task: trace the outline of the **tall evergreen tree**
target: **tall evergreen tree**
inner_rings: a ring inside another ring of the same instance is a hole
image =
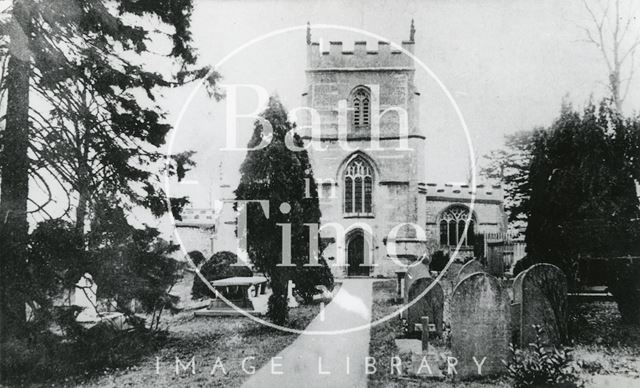
[[[241,167],[241,180],[235,192],[237,200],[269,200],[269,215],[266,219],[259,204],[249,204],[247,208],[247,248],[249,257],[257,269],[264,272],[270,277],[273,293],[269,303],[271,319],[278,323],[284,322],[287,318],[287,283],[297,272],[290,267],[277,266],[282,262],[282,240],[283,228],[277,224],[291,224],[291,252],[292,262],[299,267],[310,262],[309,253],[309,228],[303,224],[319,224],[320,214],[318,196],[307,152],[290,150],[285,143],[285,137],[295,126],[287,120],[287,111],[276,97],[271,97],[266,109],[261,115],[272,126],[272,136],[269,145],[257,150],[249,151]],[[265,137],[266,133],[260,121],[256,121],[254,132],[248,146],[253,148],[259,145]],[[291,140],[296,147],[303,147],[303,142],[296,133]],[[305,179],[308,179],[309,197],[305,197]]]
[[[7,105],[0,157],[2,180],[0,191],[0,214],[3,218],[0,233],[3,255],[0,259],[0,330],[3,337],[16,333],[24,321],[24,277],[28,229],[29,175],[44,167],[49,168],[52,177],[63,181],[79,194],[77,224],[82,224],[87,195],[93,189],[86,183],[96,172],[87,164],[77,164],[75,170],[68,171],[67,166],[47,163],[46,158],[52,157],[47,142],[58,140],[46,137],[57,131],[44,130],[76,123],[81,132],[95,130],[92,136],[78,138],[92,157],[99,159],[111,168],[111,177],[119,181],[116,190],[125,191],[131,181],[144,182],[150,175],[140,166],[157,161],[158,154],[148,149],[161,146],[170,127],[165,121],[162,112],[153,102],[161,87],[175,86],[207,74],[209,69],[195,67],[196,56],[191,46],[190,19],[192,8],[192,0],[13,0],[11,8],[6,11],[8,18],[1,28],[3,57],[8,59],[2,85],[6,89]],[[143,58],[154,53],[148,42],[166,37],[171,48],[165,57],[175,65],[170,74],[148,70]],[[145,186],[151,198],[160,193]],[[79,97],[90,98],[79,105]],[[61,120],[59,125],[52,124],[51,119]],[[93,104],[93,110],[84,108]]]
[[[568,106],[564,107],[560,116],[546,132],[535,140],[529,170],[529,182],[531,192],[526,240],[529,254],[541,259],[555,261],[569,274],[574,273],[575,259],[579,257],[610,257],[640,252],[638,220],[640,216],[639,202],[634,180],[640,179],[640,159],[639,146],[640,122],[636,119],[624,119],[607,100],[596,106],[590,103],[581,114]]]

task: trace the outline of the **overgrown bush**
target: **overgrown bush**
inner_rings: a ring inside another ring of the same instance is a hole
[[[430,270],[440,272],[444,269],[447,263],[449,262],[450,256],[446,253],[440,250],[437,251],[433,253],[430,265]]]
[[[313,296],[321,292],[321,291],[316,288],[317,285],[325,286],[328,290],[332,290],[334,286],[334,278],[329,267],[324,259],[320,257],[319,262],[320,266],[297,266],[293,272],[293,280],[295,284],[294,292],[302,298],[305,303],[311,303],[313,299]]]
[[[235,266],[238,258],[236,254],[226,251],[216,252],[208,261],[203,264],[200,270],[201,274],[210,282],[221,279],[232,277],[249,277],[253,275],[252,270],[246,266]],[[204,297],[213,297],[214,295],[208,286],[202,281],[200,277],[195,275],[192,289],[192,298],[196,299]]]
[[[204,255],[199,251],[192,251],[188,253],[189,257],[195,266],[197,267],[202,263],[206,261],[206,259]]]
[[[513,344],[510,345],[511,359],[509,363],[505,363],[509,375],[513,380],[513,384],[514,388],[570,387],[576,387],[580,386],[579,379],[575,370],[571,364],[572,360],[570,350],[560,349],[544,346],[542,338],[543,329],[539,326],[534,324],[537,333],[535,342],[530,344],[528,349],[516,349]]]
[[[147,329],[142,325],[138,325],[131,329],[122,330],[107,323],[101,323],[89,329],[82,327],[74,321],[68,324],[75,326],[72,330],[69,326],[64,328],[64,335],[55,334],[48,330],[44,330],[33,322],[27,325],[27,336],[23,338],[12,338],[0,344],[0,382],[21,385],[27,382],[35,382],[62,379],[84,378],[112,368],[126,367],[138,362],[144,356],[153,351],[166,336],[165,331],[160,334]]]

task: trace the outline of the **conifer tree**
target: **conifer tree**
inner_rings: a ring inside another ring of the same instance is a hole
[[[83,225],[88,195],[94,191],[91,178],[111,178],[111,187],[125,196],[134,193],[126,191],[131,182],[143,183],[150,177],[144,166],[158,160],[157,147],[161,146],[170,127],[161,110],[154,102],[161,88],[175,86],[206,75],[210,69],[196,67],[196,56],[191,44],[190,21],[193,0],[13,0],[11,8],[5,10],[0,30],[0,49],[4,62],[1,87],[6,94],[6,113],[0,153],[1,184],[0,191],[0,243],[3,252],[0,262],[0,333],[4,339],[17,332],[25,320],[25,275],[28,235],[27,217],[30,181],[46,187],[54,181],[78,194],[76,225]],[[168,73],[149,69],[149,57],[157,54],[149,43],[168,40],[169,51],[163,55],[173,67]],[[70,155],[77,162],[72,169],[55,159],[67,156],[58,136],[73,135],[74,130],[81,135],[67,139],[89,155]],[[142,205],[155,206],[163,193],[143,185],[148,195],[136,198]],[[42,204],[36,204],[36,210],[42,210]]]
[[[238,187],[235,192],[237,200],[269,200],[268,218],[263,214],[260,204],[247,204],[247,248],[249,257],[257,270],[265,273],[270,277],[273,293],[269,302],[269,318],[278,323],[283,323],[287,318],[287,283],[299,273],[296,269],[310,262],[309,253],[309,228],[303,224],[319,224],[320,214],[317,191],[307,152],[290,150],[285,143],[285,138],[295,126],[287,120],[287,112],[277,97],[271,97],[265,111],[260,115],[271,124],[272,134],[270,142],[266,147],[248,152],[240,171],[242,176]],[[277,224],[290,224],[292,262],[296,267],[277,266],[282,262],[282,236],[284,228]],[[253,135],[247,147],[253,148],[259,145],[267,133],[260,122],[256,121]],[[295,147],[303,147],[303,141],[295,133],[291,139]],[[308,179],[309,197],[305,197],[305,179]]]

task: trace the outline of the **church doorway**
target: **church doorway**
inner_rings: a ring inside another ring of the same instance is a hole
[[[348,239],[347,248],[347,261],[348,265],[347,272],[348,276],[370,276],[370,267],[363,264],[372,262],[368,260],[370,253],[368,246],[368,243],[364,235],[361,231],[357,231]]]

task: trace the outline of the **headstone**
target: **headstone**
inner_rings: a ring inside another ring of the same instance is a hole
[[[440,283],[434,283],[435,279],[428,277],[423,277],[413,281],[408,291],[408,301],[411,305],[407,308],[407,322],[409,330],[413,331],[416,324],[420,324],[422,317],[428,317],[430,323],[435,326],[433,335],[437,336],[441,336],[443,329],[443,319],[444,293]],[[427,288],[430,288],[424,296],[420,297]],[[422,329],[428,331],[428,327]]]
[[[518,275],[514,284],[514,308],[518,310],[517,317],[516,339],[518,344],[523,347],[536,341],[537,332],[533,325],[539,325],[542,330],[541,337],[542,343],[548,345],[558,345],[566,339],[567,335],[567,285],[564,273],[556,266],[549,264],[537,264]]]
[[[487,272],[492,275],[498,277],[502,277],[505,271],[504,258],[504,244],[503,240],[498,242],[490,243],[487,244]]]
[[[522,295],[522,279],[526,271],[521,271],[516,277],[513,282],[512,289],[513,297],[511,305],[511,315],[512,343],[519,345],[520,343],[520,325],[521,327],[520,319],[521,315]]]
[[[293,290],[295,287],[295,283],[291,280],[289,280],[287,289],[288,291],[287,299],[288,301],[288,306],[289,308],[293,308],[298,307],[298,303],[293,294]]]
[[[475,273],[466,277],[455,287],[451,301],[451,342],[452,354],[457,360],[456,372],[459,377],[464,378],[476,377],[499,374],[507,371],[502,362],[507,360],[509,352],[510,328],[510,306],[506,296],[496,278],[486,273]],[[478,364],[483,364],[479,375]]]
[[[397,296],[402,299],[404,299],[405,288],[404,287],[405,278],[407,271],[403,269],[401,270],[395,271],[397,278]]]
[[[406,304],[409,300],[408,293],[409,288],[411,287],[412,283],[422,278],[430,278],[431,276],[428,265],[421,263],[419,263],[408,267],[406,271],[404,285],[404,301]]]
[[[83,308],[76,319],[79,322],[92,322],[97,321],[100,319],[97,312],[97,284],[94,282],[91,274],[85,273],[75,285],[74,301],[73,304]]]
[[[236,309],[240,309],[251,314],[258,314],[262,313],[262,308],[255,303],[260,304],[260,300],[266,298],[258,297],[251,297],[251,287],[257,288],[268,281],[265,277],[257,276],[250,277],[234,277],[216,280],[210,282],[210,286],[216,290],[216,295],[221,295],[210,300],[207,308],[201,310],[195,311],[195,316],[232,316],[243,315]]]
[[[457,275],[456,283],[458,283],[462,280],[467,276],[473,273],[480,272],[485,272],[484,268],[481,263],[477,260],[473,259],[462,266],[459,271]]]

